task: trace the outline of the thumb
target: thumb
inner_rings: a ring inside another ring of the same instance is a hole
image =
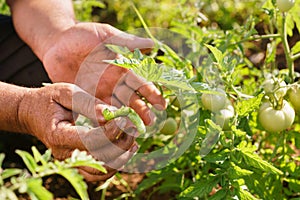
[[[103,110],[107,108],[111,110],[115,109],[115,107],[107,105],[99,99],[91,95],[79,87],[73,84],[67,83],[55,83],[54,86],[56,91],[60,91],[56,93],[55,94],[53,98],[54,100],[55,101],[67,109],[77,113],[75,114],[81,114],[89,118],[94,121],[96,121],[100,123],[104,123],[106,121],[103,116]]]

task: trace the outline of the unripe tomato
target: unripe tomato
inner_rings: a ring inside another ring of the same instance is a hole
[[[294,110],[286,100],[283,100],[283,104],[281,109],[278,110],[274,108],[273,107],[270,102],[264,102],[260,107],[259,112],[258,119],[264,129],[270,132],[279,132],[284,130],[291,126],[293,124],[295,116],[295,112]]]
[[[223,130],[229,130],[230,128],[230,119],[234,117],[234,110],[233,106],[229,104],[229,105],[226,106],[226,108],[220,110],[220,111],[216,113],[215,118],[215,123],[219,125]]]
[[[295,0],[277,0],[277,5],[278,9],[282,12],[286,12],[290,10],[294,5],[295,4]]]
[[[201,99],[202,103],[204,108],[209,110],[213,112],[216,112],[224,108],[226,104],[227,99],[224,90],[218,88],[216,91],[217,92],[216,94],[212,93],[206,93],[202,94]]]
[[[164,122],[164,124],[161,130],[159,131],[163,134],[167,135],[171,135],[175,133],[177,129],[177,123],[175,119],[171,117],[167,118]]]
[[[296,88],[292,88],[290,89],[288,94],[289,98],[290,101],[296,111],[300,111],[300,88],[298,87],[294,87]]]

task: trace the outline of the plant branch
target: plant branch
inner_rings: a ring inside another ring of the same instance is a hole
[[[286,15],[287,14],[283,13],[282,20],[281,35],[281,37],[284,49],[287,65],[289,72],[289,77],[292,79],[290,80],[294,80],[294,63],[291,56],[291,51],[288,42],[287,38],[286,21]]]
[[[280,38],[280,34],[267,34],[265,35],[254,35],[250,37],[243,39],[235,43],[236,44],[238,44],[250,41],[257,40],[265,39],[276,38]]]
[[[300,52],[291,56],[291,59],[294,61],[300,58]]]

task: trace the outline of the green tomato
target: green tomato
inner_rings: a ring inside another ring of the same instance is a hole
[[[296,88],[291,88],[288,93],[289,97],[289,99],[295,110],[299,112],[300,110],[300,88],[298,87],[294,87]]]
[[[202,94],[201,98],[201,102],[202,102],[204,108],[213,112],[216,112],[224,108],[226,104],[227,100],[225,92],[221,89],[217,89],[215,92],[217,93],[206,93]]]
[[[229,130],[230,128],[230,119],[234,117],[234,109],[232,105],[227,105],[225,109],[221,109],[220,111],[216,113],[215,118],[215,123],[219,125],[223,130]]]
[[[282,12],[286,12],[290,10],[294,5],[295,4],[295,0],[277,0],[277,5],[278,9]]]
[[[270,132],[279,132],[284,130],[291,126],[293,124],[295,116],[295,112],[294,110],[286,100],[283,100],[283,104],[281,109],[278,110],[273,108],[273,107],[270,102],[264,102],[260,107],[259,112],[258,119],[264,129]]]
[[[161,130],[159,131],[163,134],[168,135],[172,135],[176,132],[177,128],[177,123],[175,119],[171,117],[167,118],[164,122],[164,124]]]

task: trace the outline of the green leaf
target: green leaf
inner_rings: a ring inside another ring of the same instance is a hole
[[[184,71],[173,69],[175,68],[167,67],[165,66],[163,70],[162,76],[156,81],[159,83],[161,83],[165,85],[165,86],[169,86],[178,89],[180,89],[188,91],[194,91],[194,88],[190,85],[183,72]]]
[[[235,109],[239,116],[242,117],[246,116],[252,112],[258,109],[261,103],[262,97],[263,99],[263,94],[260,94],[250,99],[245,100],[241,101],[238,101],[236,106]]]
[[[105,60],[105,62],[121,67],[133,70],[134,73],[139,76],[150,82],[155,82],[179,89],[187,90],[190,91],[194,91],[193,87],[191,87],[183,71],[177,70],[172,67],[167,66],[159,64],[155,62],[154,58],[147,56],[142,56],[139,50],[135,50],[135,52],[130,56],[135,58],[129,58],[123,57],[119,59],[111,60]]]
[[[206,136],[202,142],[201,145],[199,152],[199,154],[202,158],[206,156],[214,147],[217,142],[218,142],[220,135],[221,132],[219,131],[211,131],[207,133]]]
[[[134,192],[134,193],[138,195],[139,194],[149,188],[163,180],[164,177],[160,174],[149,174],[147,178],[143,179],[141,183],[138,184],[138,186]]]
[[[215,47],[211,46],[212,45],[205,44],[206,47],[211,51],[213,55],[216,60],[217,63],[221,63],[224,57],[224,56],[220,50]]]
[[[208,198],[208,200],[221,200],[225,199],[225,198],[227,194],[227,190],[223,189],[220,190],[215,193],[215,194]]]
[[[103,168],[104,163],[96,160],[90,155],[86,154],[88,153],[84,151],[80,151],[77,149],[75,149],[72,154],[71,157],[66,159],[65,162],[66,163],[70,164],[71,167],[76,167],[85,166],[93,168],[98,170],[104,173],[107,173],[107,171],[104,166]]]
[[[21,169],[11,168],[7,168],[9,169],[4,169],[1,174],[2,179],[10,178],[11,177],[22,173],[22,170]]]
[[[237,194],[240,200],[259,200],[249,192],[245,190],[240,187],[238,191],[238,194]]]
[[[163,71],[163,68],[159,65],[157,63],[156,64],[154,59],[150,57],[146,57],[145,59],[141,61],[140,65],[134,68],[133,69],[133,70],[137,75],[142,77],[148,81],[157,82],[155,81],[159,80],[162,75]]]
[[[135,59],[130,59],[125,57],[121,57],[123,58],[112,60],[103,60],[103,61],[108,63],[114,65],[128,69],[133,69],[140,65],[140,62],[139,61]]]
[[[53,197],[52,193],[47,190],[43,185],[42,179],[32,178],[26,180],[27,186],[27,192],[29,195],[31,199],[44,200],[52,200],[53,198]]]
[[[34,159],[36,163],[40,161],[44,164],[46,162],[42,162],[44,161],[41,154],[40,153],[37,149],[37,148],[33,146],[31,149],[32,150]]]
[[[165,55],[165,57],[169,57],[168,56],[172,58],[173,62],[178,63],[182,62],[181,58],[178,56],[176,52],[167,45],[162,43],[160,43],[159,46],[161,51],[163,51]]]
[[[7,200],[18,200],[18,198],[12,189],[11,189],[4,187],[0,187],[0,199]]]
[[[201,93],[209,91],[213,90],[212,89],[207,83],[199,82],[192,82],[191,85],[196,91]]]
[[[20,156],[21,156],[22,159],[26,166],[32,174],[35,174],[37,166],[38,166],[33,157],[34,156],[31,156],[28,152],[20,150],[16,150],[16,153]]]
[[[180,197],[199,197],[199,198],[209,194],[219,181],[219,177],[211,175],[206,178],[202,178],[193,184],[188,187],[182,192],[180,193]]]
[[[249,166],[251,166],[255,168],[260,169],[263,171],[281,175],[283,174],[283,172],[275,167],[271,164],[261,158],[256,154],[253,152],[242,149],[242,150],[238,152],[240,152],[243,159],[245,163]]]
[[[299,41],[292,47],[291,52],[294,54],[299,53],[300,51],[300,41]]]
[[[207,128],[206,136],[205,137],[201,144],[200,151],[199,149],[199,154],[201,157],[205,157],[214,147],[217,142],[219,141],[220,135],[222,131],[221,128],[217,125],[211,120],[208,119],[204,122],[206,122]]]
[[[68,180],[74,188],[82,200],[83,199],[89,199],[88,193],[87,190],[87,185],[84,180],[82,176],[78,173],[77,169],[65,168],[61,168],[57,173],[59,174]]]
[[[5,154],[1,153],[0,154],[0,168],[2,168],[3,161],[5,157]]]
[[[109,44],[104,45],[110,50],[118,54],[125,55],[129,55],[133,53],[126,47],[117,45]]]
[[[249,176],[253,174],[253,172],[249,170],[245,169],[242,169],[242,168],[238,166],[233,163],[230,164],[232,165],[228,170],[228,175],[230,178],[231,179],[238,179],[245,176]]]
[[[211,163],[222,162],[224,162],[227,158],[228,160],[229,154],[228,150],[227,152],[223,150],[224,151],[219,151],[215,153],[211,153],[204,157],[203,160],[204,160]]]
[[[46,161],[44,162],[49,162],[52,158],[52,154],[51,149],[47,149],[43,155],[42,156],[42,160]]]

